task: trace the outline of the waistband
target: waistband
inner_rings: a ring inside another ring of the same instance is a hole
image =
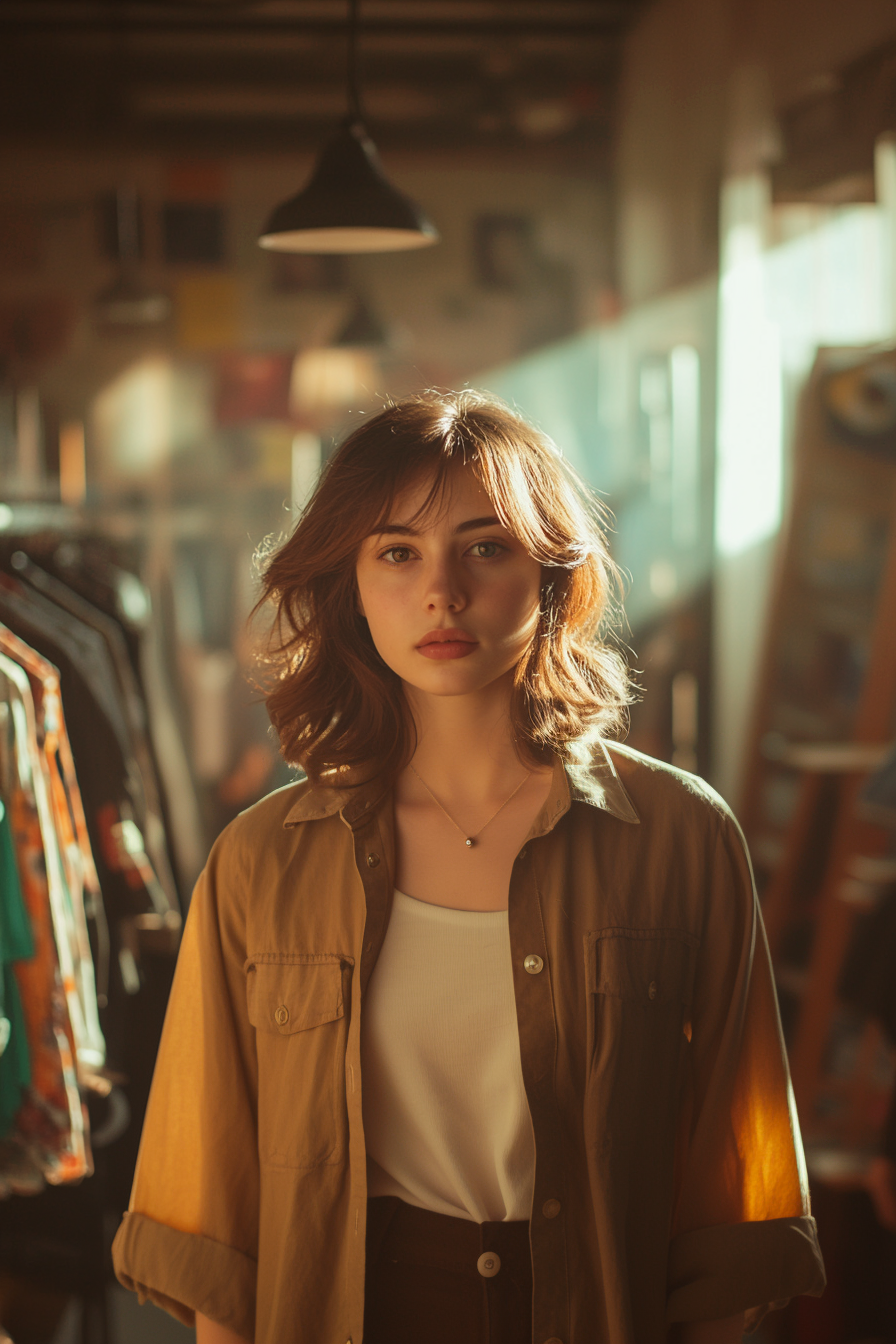
[[[530,1264],[529,1221],[489,1222],[479,1224],[466,1219],[445,1215],[410,1205],[395,1196],[378,1196],[368,1199],[367,1250],[368,1263],[374,1263],[379,1256],[410,1265],[424,1266],[480,1276],[484,1272],[479,1262],[490,1253],[499,1257],[497,1263],[509,1270],[516,1269],[525,1272]]]

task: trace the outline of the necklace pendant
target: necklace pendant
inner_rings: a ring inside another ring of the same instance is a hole
[[[465,838],[465,845],[469,848],[473,847],[473,838]]]

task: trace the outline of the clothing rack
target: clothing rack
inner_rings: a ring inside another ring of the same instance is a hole
[[[189,888],[181,879],[196,858],[177,853],[178,819],[184,834],[183,778],[171,773],[167,747],[178,732],[163,680],[157,623],[148,619],[153,604],[120,534],[139,531],[133,513],[102,521],[64,506],[38,502],[0,506],[0,958],[9,1011],[4,1018],[0,1077],[19,1088],[5,1112],[0,1151],[0,1264],[6,1284],[43,1284],[46,1292],[68,1293],[82,1301],[82,1341],[103,1344],[110,1338],[104,1303],[111,1267],[108,1244],[126,1201]],[[15,1300],[4,1323],[14,1340]]]

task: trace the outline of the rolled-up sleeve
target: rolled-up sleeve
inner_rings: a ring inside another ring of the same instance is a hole
[[[122,1284],[192,1326],[197,1309],[250,1341],[254,1337],[259,1191],[257,1147],[257,1072],[254,1032],[247,1018],[244,966],[246,956],[241,874],[235,849],[226,831],[216,844],[195,889],[183,937],[142,1135],[130,1205],[112,1245],[115,1271]]]
[[[720,1319],[745,1311],[748,1330],[754,1330],[768,1309],[802,1293],[821,1294],[826,1280],[810,1208],[804,1157],[794,1103],[768,949],[743,837],[734,819],[723,815],[707,881],[709,891],[692,1008],[690,1097],[682,1112],[681,1173],[668,1260],[667,1322]]]

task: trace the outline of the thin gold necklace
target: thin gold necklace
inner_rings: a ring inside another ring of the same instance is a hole
[[[527,772],[524,778],[490,818],[474,835],[468,835],[458,824],[418,773],[412,763],[409,763],[410,768],[436,804],[453,825],[464,837],[466,847],[472,848],[474,843],[497,816],[509,803],[527,781],[532,772]]]

